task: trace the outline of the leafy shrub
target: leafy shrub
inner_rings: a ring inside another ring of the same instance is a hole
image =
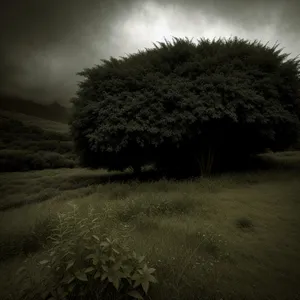
[[[0,172],[26,171],[33,170],[38,170],[52,168],[72,168],[76,166],[76,162],[58,153],[49,152],[43,151],[36,152],[32,152],[24,150],[0,150]]]
[[[150,49],[119,59],[102,60],[102,63],[79,73],[83,78],[79,85],[77,97],[73,99],[73,111],[70,123],[73,140],[83,166],[113,170],[123,170],[131,166],[137,171],[142,166],[150,163],[163,170],[209,173],[214,170],[225,169],[233,164],[239,166],[249,156],[264,152],[267,147],[276,152],[286,149],[294,143],[300,131],[300,90],[299,59],[288,59],[288,54],[281,53],[277,45],[269,47],[256,41],[252,42],[236,38],[226,40],[222,39],[210,41],[203,39],[195,43],[187,39],[174,38],[173,43],[166,41]]]
[[[74,204],[72,212],[62,213],[58,214],[58,224],[49,238],[52,240],[53,244],[47,253],[46,258],[39,263],[49,271],[47,278],[43,283],[43,287],[38,291],[33,292],[30,288],[24,291],[24,293],[31,293],[33,298],[37,297],[37,293],[45,299],[76,299],[109,299],[108,297],[118,297],[118,299],[132,299],[130,298],[142,299],[146,296],[151,282],[157,282],[153,274],[155,269],[149,268],[145,262],[145,258],[137,255],[135,252],[131,252],[125,245],[121,246],[120,239],[115,239],[109,238],[106,234],[98,235],[99,222],[104,218],[99,214],[95,214],[91,207],[87,218],[79,219],[78,209]],[[26,267],[22,267],[19,272],[21,280],[27,277],[25,275]]]

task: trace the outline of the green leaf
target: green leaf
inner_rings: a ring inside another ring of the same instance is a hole
[[[112,251],[116,253],[116,254],[120,254],[120,252],[113,248]]]
[[[24,267],[22,267],[18,269],[16,273],[16,275],[18,275],[24,272],[25,270],[26,272],[26,268]]]
[[[45,265],[45,264],[49,263],[49,260],[43,260],[39,262],[41,265]]]
[[[96,256],[96,254],[90,254],[86,256],[85,259],[94,259]]]
[[[158,283],[157,279],[153,276],[151,275],[150,274],[148,280],[149,278],[149,282],[156,283]]]
[[[141,277],[141,275],[137,273],[134,273],[132,277],[133,280],[139,280]]]
[[[148,268],[147,270],[149,275],[150,274],[151,274],[157,270],[154,268]]]
[[[141,281],[140,280],[136,280],[134,283],[133,288],[134,288],[138,287],[141,283]]]
[[[147,295],[147,293],[149,288],[149,281],[143,281],[142,284],[143,289]]]
[[[110,261],[115,262],[116,260],[116,258],[112,256],[110,256],[109,259]]]
[[[75,273],[76,278],[77,278],[81,281],[88,281],[87,276],[85,273],[79,271]]]
[[[142,299],[140,300],[144,299],[138,291],[133,290],[133,291],[128,292],[127,294],[132,297],[136,299]]]
[[[104,241],[105,242],[101,242],[100,245],[101,247],[106,248],[110,246],[110,244],[109,243]]]
[[[66,269],[67,270],[68,270],[74,265],[75,261],[73,260],[74,261],[70,261],[67,266]]]
[[[92,237],[98,241],[100,241],[99,237],[96,235],[92,235]]]
[[[96,279],[100,277],[101,275],[101,274],[98,270],[94,276],[94,279]]]
[[[108,266],[106,265],[102,265],[102,269],[106,272],[108,272]]]
[[[118,290],[119,290],[120,283],[120,279],[118,277],[114,277],[112,281],[113,284],[117,291]]]
[[[93,267],[90,267],[86,268],[84,272],[87,273],[89,273],[95,270],[95,268]]]
[[[140,256],[138,260],[139,263],[142,263],[144,261],[145,257],[146,256]]]
[[[108,274],[107,273],[103,273],[101,276],[101,281],[104,281],[108,276]]]
[[[134,269],[135,268],[131,265],[122,265],[121,267],[124,273],[127,274],[128,277]]]
[[[138,273],[135,273],[132,277],[133,280],[135,280],[135,282],[133,286],[134,288],[140,285],[141,284],[144,291],[145,291],[146,294],[149,288],[149,283],[151,282],[156,283],[157,281],[153,275],[150,274],[156,270],[153,268],[148,268],[147,265],[145,265],[142,270],[138,270]],[[138,274],[139,273],[141,274]]]
[[[115,270],[119,270],[121,266],[122,262],[120,261],[115,262],[112,266],[111,269],[115,271]]]
[[[67,283],[69,284],[74,281],[75,277],[73,275],[68,281]]]
[[[89,250],[93,250],[94,248],[94,246],[85,246],[85,249]]]

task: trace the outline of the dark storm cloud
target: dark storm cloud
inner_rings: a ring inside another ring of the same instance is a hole
[[[3,4],[0,14],[0,65],[1,69],[0,82],[1,90],[10,91],[36,98],[44,97],[51,98],[50,94],[61,96],[69,96],[73,89],[76,69],[75,65],[81,59],[95,55],[91,46],[90,36],[96,33],[104,42],[103,53],[99,53],[99,57],[106,54],[108,50],[105,46],[106,40],[110,34],[114,20],[119,14],[120,6],[116,1],[89,1],[79,0],[75,1],[69,0],[60,1],[56,0],[26,0],[10,0]],[[67,59],[58,63],[62,66],[56,66],[57,72],[51,69],[50,59],[59,56]],[[126,11],[126,0],[122,2]]]
[[[46,101],[58,98],[68,99],[73,95],[77,81],[76,72],[83,68],[88,67],[111,55],[118,56],[147,46],[161,35],[180,33],[184,35],[192,34],[196,38],[209,31],[214,32],[215,25],[222,29],[227,24],[229,34],[231,29],[235,28],[234,33],[242,35],[258,33],[264,28],[264,36],[256,36],[266,40],[270,38],[278,40],[286,47],[287,51],[296,54],[300,53],[299,35],[300,31],[300,1],[296,0],[284,1],[253,0],[249,1],[237,0],[196,0],[176,1],[166,0],[157,1],[131,0],[108,1],[92,0],[13,0],[7,1],[3,0],[1,5],[0,12],[0,66],[1,70],[0,79],[0,89],[6,91]],[[141,23],[147,19],[147,27]],[[204,23],[198,23],[201,18],[205,19]],[[146,28],[145,32],[140,28]]]

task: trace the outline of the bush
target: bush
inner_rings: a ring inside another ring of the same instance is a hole
[[[72,168],[76,166],[76,162],[58,153],[48,152],[45,151],[33,152],[25,150],[0,150],[0,172],[28,171],[31,170],[39,170],[53,168]]]
[[[44,300],[52,297],[55,299],[108,299],[108,296],[113,296],[119,299],[129,299],[131,298],[142,299],[146,296],[151,282],[157,282],[153,274],[155,269],[147,267],[143,257],[137,255],[124,246],[116,239],[111,239],[103,234],[102,238],[98,234],[99,221],[104,217],[94,213],[92,208],[90,208],[88,217],[84,219],[79,219],[78,209],[74,204],[72,213],[59,213],[58,225],[55,229],[50,237],[54,245],[49,249],[47,257],[39,263],[48,270],[47,277],[43,283],[43,287],[38,290],[30,286],[24,290],[24,296],[31,296],[31,300],[41,295]],[[21,281],[26,280],[26,264],[19,271]]]
[[[286,149],[295,142],[300,131],[300,89],[299,60],[289,59],[287,54],[282,54],[277,45],[271,48],[256,42],[250,42],[236,38],[227,40],[200,40],[197,44],[187,39],[174,38],[172,42],[160,43],[153,48],[119,59],[102,60],[102,64],[78,73],[85,78],[79,85],[77,96],[73,101],[73,112],[70,125],[73,139],[83,166],[121,170],[131,166],[138,171],[144,164],[153,163],[159,168],[202,172],[209,173],[213,170],[224,168],[232,162],[238,165],[250,156],[263,152],[267,147],[274,151]]]

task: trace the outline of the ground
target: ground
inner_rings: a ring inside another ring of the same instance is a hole
[[[151,286],[149,295],[154,299],[177,299],[198,299],[293,300],[300,299],[300,156],[300,152],[286,152],[267,155],[276,162],[277,167],[269,170],[239,174],[229,174],[208,178],[198,178],[176,181],[166,179],[141,181],[129,179],[127,175],[108,173],[102,170],[94,171],[76,168],[0,174],[0,279],[0,299],[18,299],[18,292],[23,288],[16,280],[16,271],[22,265],[22,261],[30,254],[31,260],[43,257],[42,243],[49,232],[49,226],[45,226],[50,216],[69,209],[68,201],[78,205],[81,216],[85,216],[89,205],[100,211],[109,209],[115,212],[119,222],[126,224],[131,228],[129,244],[138,254],[145,255],[150,267],[155,267],[158,283]],[[34,267],[33,285],[37,285],[44,275],[38,267]],[[110,222],[103,224],[106,230],[111,226]]]

